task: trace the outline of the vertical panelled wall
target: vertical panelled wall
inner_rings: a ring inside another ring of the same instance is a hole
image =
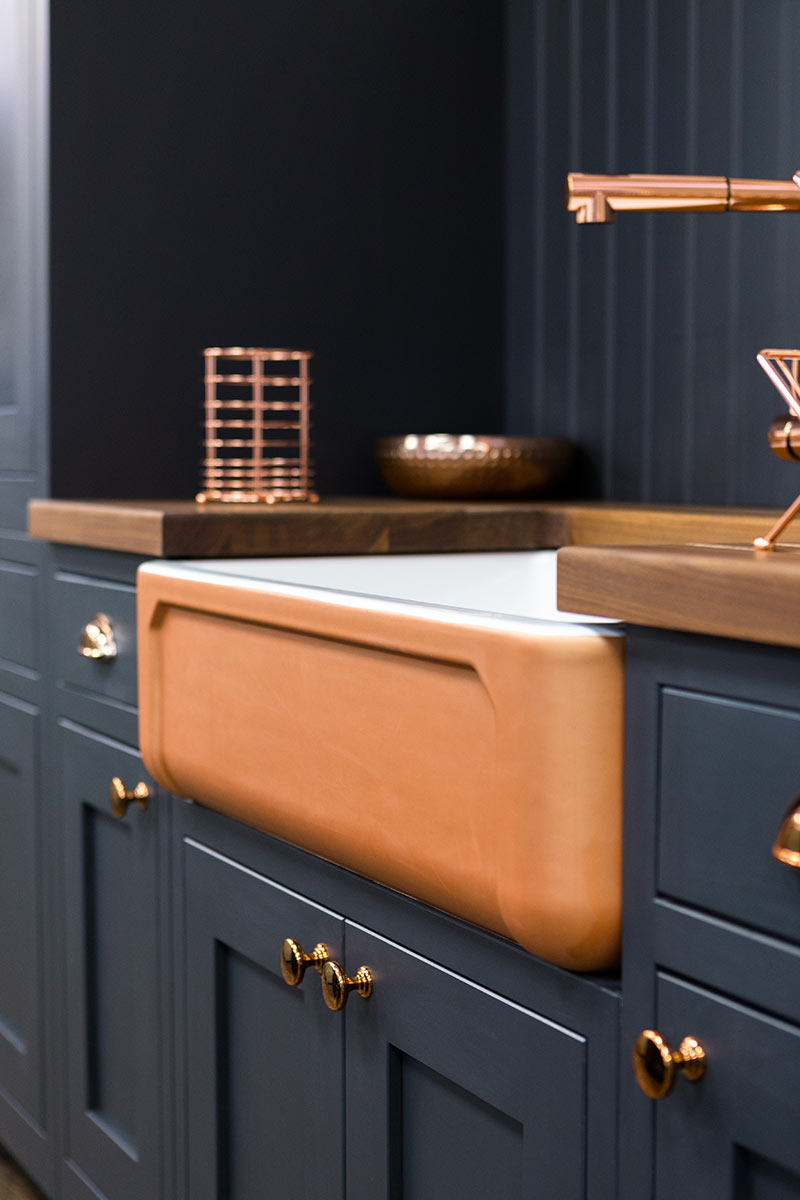
[[[800,488],[800,470],[773,458],[766,445],[766,427],[785,406],[754,360],[762,347],[800,346],[800,214],[621,215],[614,225],[578,227],[563,209],[563,179],[569,170],[606,173],[648,172],[714,174],[789,179],[800,164],[800,3],[796,0],[509,0],[508,47],[509,152],[508,157],[508,432],[566,435],[583,446],[586,489],[607,498],[726,504],[784,504]]]

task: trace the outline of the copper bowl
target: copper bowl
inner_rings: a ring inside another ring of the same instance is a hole
[[[573,456],[574,444],[565,438],[435,434],[413,435],[379,438],[377,445],[377,461],[386,484],[396,495],[417,498],[474,499],[496,499],[541,496],[551,492],[564,474]]]

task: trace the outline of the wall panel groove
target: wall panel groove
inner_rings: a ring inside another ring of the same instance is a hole
[[[513,0],[509,9],[509,123],[516,152],[528,145],[529,177],[515,164],[516,179],[528,179],[528,197],[516,192],[507,251],[518,272],[515,294],[509,297],[507,430],[511,432],[574,436],[582,448],[583,488],[608,498],[699,503],[784,504],[800,485],[795,469],[772,458],[766,443],[766,427],[783,404],[754,360],[764,346],[800,344],[800,218],[791,214],[621,215],[614,226],[577,227],[563,208],[563,180],[567,170],[721,174],[788,179],[800,163],[798,82],[794,65],[800,58],[800,6],[793,0],[572,0]],[[525,287],[516,245],[529,244],[533,277]]]

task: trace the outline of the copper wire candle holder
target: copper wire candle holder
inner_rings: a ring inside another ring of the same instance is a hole
[[[205,449],[203,490],[195,496],[198,502],[267,503],[319,500],[313,489],[313,468],[309,455],[310,407],[309,392],[311,380],[308,371],[311,351],[236,347],[226,348],[205,348]],[[270,364],[287,364],[277,370]]]

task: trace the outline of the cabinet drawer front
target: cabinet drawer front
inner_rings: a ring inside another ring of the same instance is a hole
[[[786,810],[800,790],[800,713],[786,709],[665,687],[661,696],[657,887],[660,894],[792,941],[800,941],[800,871],[776,862],[770,851]]]
[[[136,599],[134,587],[61,573],[54,580],[53,626],[55,671],[58,682],[79,690],[131,705],[137,704],[136,651]],[[117,650],[116,657],[107,659],[86,657],[80,653],[79,646],[84,629],[95,616],[102,613],[109,617]]]

